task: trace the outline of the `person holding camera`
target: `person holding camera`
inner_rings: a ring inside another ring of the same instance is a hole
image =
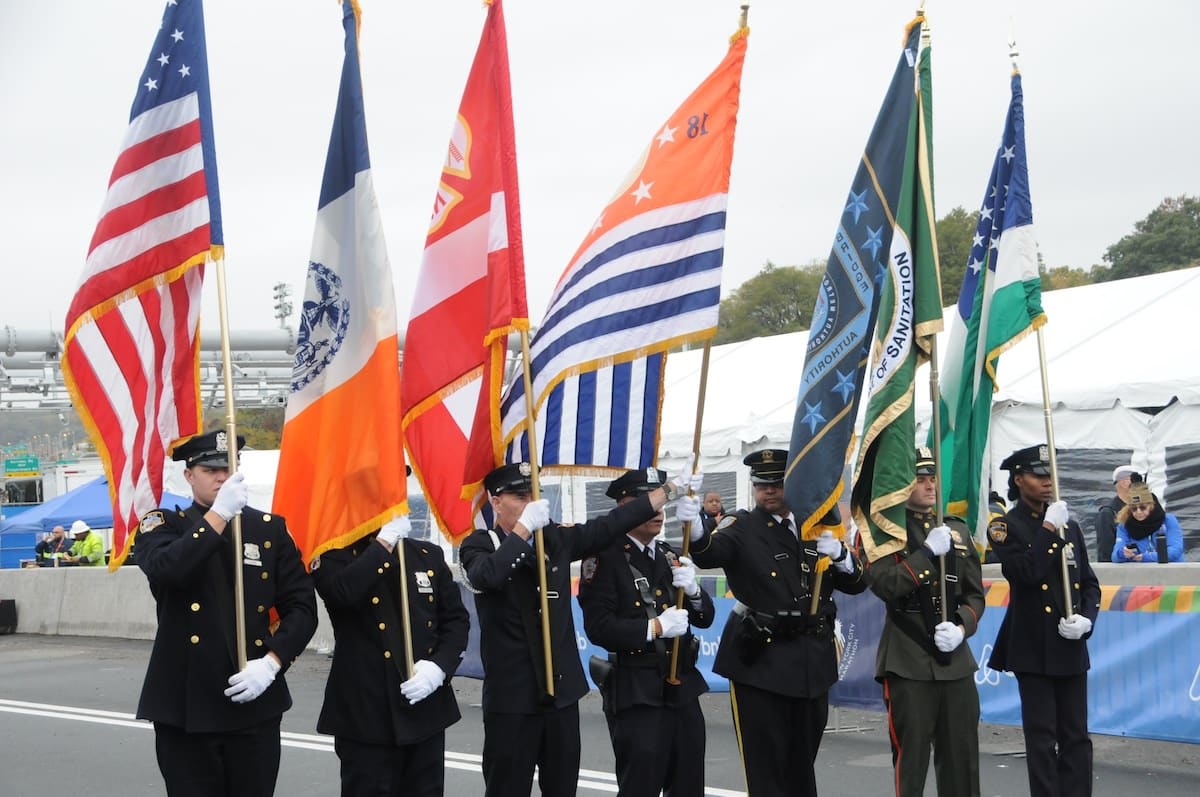
[[[1183,542],[1180,524],[1174,515],[1166,512],[1146,482],[1136,472],[1132,476],[1127,495],[1129,501],[1117,514],[1117,528],[1111,558],[1114,563],[1142,562],[1179,562],[1183,560]]]
[[[598,554],[582,561],[579,595],[587,637],[610,652],[607,660],[592,660],[593,678],[601,692],[615,758],[619,794],[623,797],[654,797],[662,791],[673,797],[702,797],[704,789],[705,724],[698,697],[709,689],[697,667],[698,642],[689,627],[709,628],[716,616],[712,599],[697,583],[695,567],[658,536],[665,516],[661,511]],[[610,483],[606,492],[620,507],[666,483],[666,472],[653,468],[628,471]],[[683,522],[699,523],[699,498],[684,496],[677,503],[677,517]],[[672,651],[677,639],[679,648],[675,683],[670,683]],[[685,591],[684,608],[676,608],[677,589]]]

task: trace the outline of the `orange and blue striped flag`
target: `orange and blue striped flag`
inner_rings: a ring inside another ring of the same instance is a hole
[[[607,472],[646,467],[656,462],[666,353],[671,347],[712,338],[717,329],[727,203],[742,71],[749,31],[744,25],[736,32],[722,61],[659,129],[625,183],[601,213],[558,282],[545,317],[531,344],[530,361],[541,466],[548,472]],[[529,458],[524,384],[519,374],[505,396],[503,410],[506,459],[523,462]]]

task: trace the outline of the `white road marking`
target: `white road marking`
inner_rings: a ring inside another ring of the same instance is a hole
[[[152,723],[137,719],[133,714],[69,706],[0,699],[0,712],[69,720],[145,730],[152,730]],[[333,737],[322,735],[281,731],[281,746],[334,753]],[[581,768],[578,784],[580,788],[598,792],[617,793],[615,774]],[[481,773],[482,756],[446,750],[445,755],[445,766],[450,769]],[[708,787],[705,791],[706,797],[745,797],[745,792]]]

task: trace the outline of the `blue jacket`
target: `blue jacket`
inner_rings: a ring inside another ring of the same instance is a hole
[[[1116,563],[1126,563],[1134,560],[1125,556],[1125,546],[1135,544],[1142,557],[1142,562],[1158,562],[1156,539],[1159,535],[1166,535],[1168,562],[1183,562],[1183,544],[1181,526],[1174,515],[1166,513],[1163,525],[1151,535],[1139,540],[1135,540],[1131,538],[1124,524],[1118,524],[1116,531],[1115,543],[1111,555],[1111,560]]]

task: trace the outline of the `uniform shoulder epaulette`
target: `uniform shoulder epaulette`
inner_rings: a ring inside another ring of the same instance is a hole
[[[988,527],[988,538],[994,544],[1002,544],[1006,542],[1008,534],[1006,520],[1002,517],[991,521]]]

